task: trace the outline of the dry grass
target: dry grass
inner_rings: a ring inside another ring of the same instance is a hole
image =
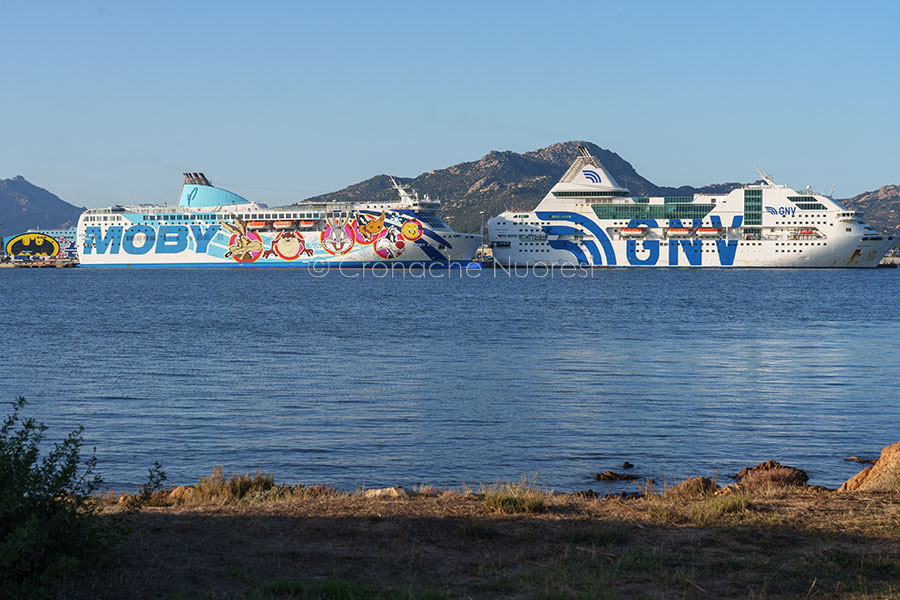
[[[702,489],[697,494],[660,494],[634,499],[600,499],[548,492],[531,481],[522,480],[457,491],[422,486],[409,498],[371,498],[303,485],[282,499],[246,501],[252,492],[233,502],[209,501],[148,509],[126,517],[133,531],[115,569],[90,574],[59,589],[58,597],[87,598],[146,597],[313,598],[564,598],[576,597],[731,598],[890,598],[900,593],[900,494],[845,494],[792,487],[758,494],[709,495]],[[109,505],[107,511],[119,512],[119,505]]]
[[[524,478],[517,482],[508,482],[491,484],[482,487],[482,493],[484,497],[484,511],[491,513],[512,514],[544,512],[545,506],[545,498],[548,494],[538,486],[536,480],[529,480]]]
[[[788,467],[777,467],[767,470],[754,471],[748,474],[740,480],[740,485],[745,491],[753,493],[764,492],[774,489],[781,489],[787,486],[795,486],[805,484],[805,478],[802,482],[798,479],[796,469]]]
[[[215,466],[210,476],[201,478],[194,489],[194,501],[201,503],[225,503],[240,500],[252,494],[259,495],[271,490],[276,486],[273,474],[262,473],[259,469],[255,474],[246,473],[242,475],[234,473],[226,480],[223,466]]]

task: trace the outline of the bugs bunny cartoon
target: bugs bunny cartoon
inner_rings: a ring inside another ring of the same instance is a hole
[[[341,214],[335,217],[326,216],[326,221],[330,228],[328,235],[322,241],[322,245],[324,249],[333,254],[339,255],[347,252],[351,249],[353,242],[351,238],[346,233],[345,229],[350,217]]]

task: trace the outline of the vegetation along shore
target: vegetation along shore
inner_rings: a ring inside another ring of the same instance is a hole
[[[192,486],[167,487],[161,465],[151,467],[145,486],[128,494],[100,493],[93,459],[81,457],[80,430],[41,455],[43,425],[20,416],[25,401],[18,402],[0,431],[0,588],[4,597],[115,598],[618,598],[900,598],[900,442],[884,449],[880,457],[837,491],[807,484],[803,470],[770,461],[743,470],[727,482],[699,477],[663,486],[637,480],[634,494],[557,493],[529,480],[446,489],[427,487],[342,491],[322,485],[280,485],[271,473],[231,474],[219,467]]]

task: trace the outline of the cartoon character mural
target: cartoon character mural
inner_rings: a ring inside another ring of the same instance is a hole
[[[363,212],[357,213],[356,222],[354,229],[356,241],[357,243],[366,244],[372,243],[378,236],[378,234],[384,229],[385,213],[384,210],[378,218]]]
[[[217,217],[218,222],[222,225],[223,228],[232,233],[229,240],[228,249],[224,256],[227,258],[231,257],[238,262],[253,262],[259,258],[262,253],[264,248],[264,244],[261,237],[255,232],[247,231],[247,223],[238,217],[234,217],[235,223],[228,223]]]
[[[392,227],[383,231],[381,235],[375,240],[374,247],[375,252],[381,257],[387,259],[395,258],[402,255],[406,248],[406,244],[400,234],[400,230],[396,227]]]
[[[353,227],[349,224],[350,216],[339,215],[335,217],[326,216],[327,226],[320,235],[321,244],[324,250],[333,255],[343,255],[349,252],[353,248],[355,236],[353,231]]]
[[[403,223],[401,230],[401,234],[407,239],[411,241],[417,241],[423,234],[423,228],[420,222],[415,219],[410,219]]]
[[[314,252],[312,249],[306,248],[305,241],[302,234],[298,231],[281,231],[272,242],[270,248],[263,253],[263,258],[267,258],[275,254],[281,258],[287,260],[293,260],[297,258],[302,254],[312,256]]]

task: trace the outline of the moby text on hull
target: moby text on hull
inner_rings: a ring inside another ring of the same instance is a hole
[[[395,202],[369,202],[347,203],[303,202],[290,206],[270,208],[254,203],[226,190],[212,186],[202,173],[186,173],[178,206],[116,206],[85,211],[79,219],[77,230],[77,247],[80,266],[177,267],[325,267],[329,266],[356,267],[384,264],[434,265],[438,264],[455,265],[471,261],[482,240],[482,235],[454,232],[438,214],[439,202],[412,192],[394,181],[399,197]]]
[[[766,174],[760,184],[748,185],[725,194],[698,194],[687,197],[633,197],[613,179],[600,162],[582,147],[582,153],[533,211],[508,211],[488,220],[489,241],[495,262],[501,265],[561,265],[661,267],[874,267],[897,242],[894,236],[881,235],[863,221],[859,212],[851,211],[829,196],[794,190],[774,183]]]

